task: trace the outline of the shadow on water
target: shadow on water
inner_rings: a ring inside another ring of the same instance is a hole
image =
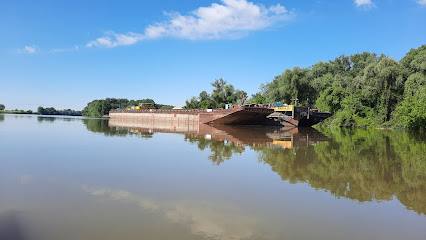
[[[0,123],[2,120],[3,122],[5,118],[3,114],[0,114]]]
[[[0,214],[0,239],[5,240],[23,240],[27,239],[24,230],[23,226],[22,221],[19,216],[19,213],[15,211],[9,211],[1,213]]]
[[[102,122],[103,129],[107,129],[111,133],[121,131],[149,133],[158,132],[183,133],[186,141],[197,146],[201,150],[209,150],[212,154],[207,158],[215,165],[219,165],[230,159],[236,154],[241,154],[248,148],[258,153],[258,161],[267,164],[285,181],[292,183],[306,182],[315,189],[322,189],[339,198],[343,197],[361,202],[392,200],[396,198],[409,209],[421,214],[426,214],[426,158],[426,141],[425,136],[402,131],[331,129],[322,129],[316,130],[311,128],[289,129],[277,127],[231,126],[211,126],[203,124],[195,127],[190,127],[186,130],[167,125],[163,126],[159,125],[148,128],[144,125],[132,124],[127,123],[120,127],[119,123],[113,122],[108,128],[108,121]]]

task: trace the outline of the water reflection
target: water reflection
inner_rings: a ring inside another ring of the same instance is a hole
[[[214,165],[219,165],[236,154],[241,154],[248,147],[258,153],[258,160],[270,166],[271,170],[279,174],[282,179],[291,183],[305,182],[316,189],[322,189],[339,198],[341,197],[356,200],[360,202],[391,200],[395,197],[409,209],[421,214],[426,214],[426,159],[426,141],[423,135],[412,136],[409,132],[370,130],[323,129],[319,131],[312,129],[296,129],[276,128],[245,126],[217,126],[201,125],[188,130],[169,126],[142,126],[127,124],[121,127],[115,122],[109,122],[109,130],[118,128],[122,131],[149,133],[156,132],[168,132],[185,134],[185,141],[195,144],[201,150],[208,150],[212,152],[208,158]]]
[[[109,123],[108,119],[83,119],[83,122],[89,131],[97,133],[102,133],[106,136],[119,136],[124,137],[130,135],[134,135],[143,138],[152,138],[153,134],[153,132],[147,131],[140,131],[137,129],[133,129],[124,127],[116,126],[111,126]]]
[[[5,118],[3,114],[0,114],[0,121],[4,121]]]
[[[199,235],[208,239],[221,239],[225,240],[238,239],[266,239],[264,234],[260,235],[261,231],[258,227],[258,220],[252,216],[248,216],[242,212],[239,206],[207,201],[202,202],[190,200],[183,200],[175,202],[165,202],[157,201],[153,199],[135,194],[125,190],[106,188],[94,188],[86,185],[82,185],[82,190],[96,197],[120,202],[124,204],[135,205],[142,209],[151,211],[160,215],[168,221],[186,226],[188,226],[193,235]]]
[[[42,116],[37,116],[37,120],[39,123],[46,122],[53,122],[57,120],[57,118],[56,117]]]
[[[218,126],[199,126],[191,124],[165,124],[126,122],[121,125],[116,122],[99,119],[76,119],[71,122],[40,120],[34,116],[28,118],[5,115],[6,121],[0,123],[0,158],[2,166],[0,170],[0,239],[11,236],[17,239],[132,239],[372,239],[425,239],[425,165],[426,141],[422,135],[411,135],[407,132],[359,130],[355,131],[324,129],[319,130]],[[141,141],[137,136],[151,138]],[[174,134],[162,134],[156,132],[169,132]]]
[[[9,240],[22,240],[27,239],[26,236],[22,222],[23,222],[21,218],[20,217],[18,212],[13,210],[12,210],[0,213],[0,239]]]
[[[425,155],[426,157],[426,148],[424,140],[413,139],[407,132],[396,132],[377,130],[369,130],[321,129],[326,134],[334,140],[313,146],[291,150],[263,149],[256,149],[259,154],[259,160],[270,165],[272,170],[280,175],[283,180],[287,180],[292,183],[301,182],[308,182],[312,187],[325,190],[337,197],[343,197],[356,200],[360,202],[376,200],[391,200],[395,197],[409,209],[421,214],[426,213],[426,167]]]
[[[39,123],[46,122],[52,122],[59,121],[68,122],[79,121],[84,118],[76,116],[71,116],[53,115],[39,115],[38,117],[37,115],[37,120]]]
[[[186,124],[179,125],[168,122],[167,123],[151,122],[131,120],[119,120],[111,119],[107,124],[106,120],[99,129],[99,131],[120,133],[123,134],[137,133],[142,134],[152,134],[156,132],[183,134],[186,141],[197,145],[200,150],[209,149],[212,153],[209,157],[213,164],[218,165],[231,158],[234,154],[240,154],[245,151],[245,147],[260,148],[264,147],[290,149],[304,147],[324,141],[329,141],[330,139],[320,132],[311,128],[290,128],[276,127],[254,126],[209,125],[203,124],[196,125]]]

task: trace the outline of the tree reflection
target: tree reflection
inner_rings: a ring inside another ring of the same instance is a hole
[[[39,123],[44,122],[53,122],[57,120],[57,118],[53,117],[37,116],[37,120]]]
[[[190,135],[185,135],[185,140],[193,144],[197,144],[198,148],[201,150],[209,149],[212,153],[208,158],[213,164],[218,166],[226,160],[230,160],[234,153],[238,153],[240,154],[246,149],[242,146],[237,146],[233,143],[229,143],[224,141],[219,141],[209,140],[204,138],[194,137]]]
[[[107,119],[83,119],[83,122],[86,126],[89,131],[97,133],[102,133],[106,136],[119,136],[124,137],[130,135],[134,135],[143,138],[152,138],[153,134],[154,133],[140,131],[127,128],[109,127]]]
[[[414,135],[408,132],[373,130],[321,129],[321,132],[333,140],[320,142],[315,145],[310,145],[291,149],[258,147],[252,147],[258,154],[258,160],[271,166],[271,170],[280,175],[282,179],[291,183],[306,182],[315,189],[322,189],[329,192],[338,198],[343,197],[361,202],[391,200],[395,197],[408,209],[413,210],[419,214],[426,214],[426,154],[426,140],[424,135]],[[214,141],[186,136],[186,140],[197,144],[200,150],[209,149],[212,153],[208,158],[217,165],[231,158],[234,153],[240,153],[245,150],[239,146],[219,141]]]
[[[308,182],[312,187],[329,191],[332,195],[357,200],[361,202],[376,200],[390,200],[395,196],[406,206],[420,214],[426,214],[426,188],[426,159],[426,145],[424,139],[414,138],[407,132],[399,132],[375,130],[322,129],[323,133],[332,138],[331,142],[323,142],[315,146],[290,150],[276,149],[258,149],[259,160],[270,165],[273,171],[277,172],[283,180],[287,180],[292,183],[299,182]]]

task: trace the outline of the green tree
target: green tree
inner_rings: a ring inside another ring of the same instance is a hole
[[[5,105],[1,104],[0,105],[0,110],[5,110]]]
[[[211,85],[213,88],[211,95],[204,91],[201,92],[198,97],[193,96],[190,100],[187,99],[185,103],[186,103],[185,108],[191,109],[202,108],[222,108],[226,106],[224,105],[229,103],[234,104],[241,104],[241,98],[247,98],[247,94],[244,90],[235,89],[232,84],[227,84],[227,82],[221,78],[215,80]]]
[[[254,94],[252,94],[251,99],[250,97],[249,102],[253,103],[260,104],[266,103],[266,96],[260,92]]]
[[[198,99],[196,98],[198,97],[193,96],[190,100],[186,100],[185,103],[186,103],[185,108],[190,109],[196,109],[200,107],[200,103]]]
[[[323,123],[332,126],[371,127],[398,125],[407,128],[417,129],[423,122],[420,109],[424,100],[422,94],[418,93],[426,84],[426,44],[416,49],[411,49],[399,63],[388,56],[365,52],[348,56],[343,55],[328,62],[319,62],[308,68],[300,68],[286,69],[281,75],[274,77],[273,81],[266,84],[261,94],[253,95],[251,102],[261,102],[263,95],[268,102],[293,103],[296,98],[303,105],[314,106],[322,110],[329,111],[335,115]],[[408,114],[409,118],[405,118],[403,114]]]
[[[83,116],[97,117],[101,117],[109,113],[110,110],[118,108],[126,108],[129,104],[129,100],[125,99],[105,98],[107,99],[99,100],[94,100],[88,103],[86,107],[83,110]]]
[[[426,130],[426,86],[422,86],[415,94],[416,95],[407,94],[404,99],[399,106],[398,106],[393,114],[394,125],[398,127],[406,128],[414,130],[419,130],[425,132]]]
[[[294,99],[298,99],[303,105],[309,104],[309,99],[314,99],[317,94],[317,90],[313,87],[312,82],[312,77],[310,73],[311,69],[305,68],[296,67],[291,70],[287,69],[280,75],[275,77],[273,81],[267,84],[266,88],[266,92],[267,100],[273,102],[281,102],[289,104],[294,102]]]

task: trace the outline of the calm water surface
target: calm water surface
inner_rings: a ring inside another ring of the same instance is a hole
[[[0,239],[56,240],[121,239],[328,239],[426,239],[426,142],[424,136],[394,131],[307,130],[249,127],[200,127],[195,131],[178,129],[167,126],[154,126],[150,128],[135,123],[122,125],[107,120],[16,115],[0,115]]]

